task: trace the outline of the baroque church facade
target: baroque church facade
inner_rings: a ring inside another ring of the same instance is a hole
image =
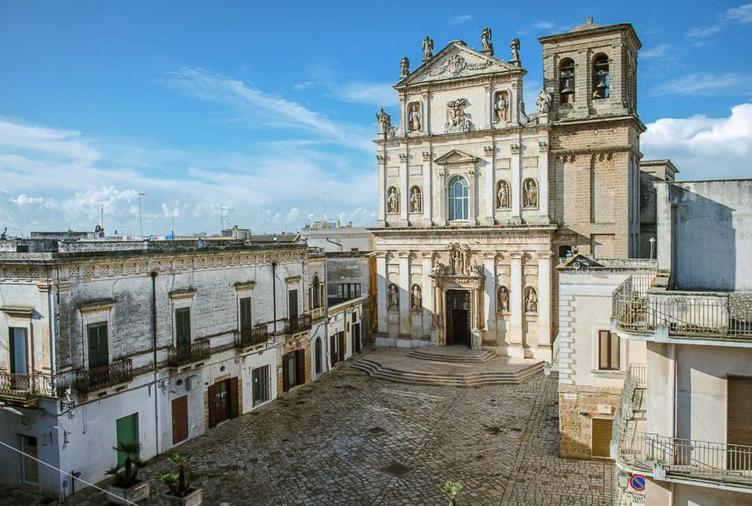
[[[504,356],[552,360],[554,339],[558,329],[556,265],[561,257],[576,251],[598,257],[624,258],[639,253],[639,137],[644,128],[637,115],[636,90],[637,52],[642,45],[630,23],[598,27],[591,20],[569,32],[538,38],[543,48],[543,87],[536,99],[536,112],[526,113],[523,98],[525,71],[520,58],[519,39],[511,41],[509,61],[495,53],[490,28],[483,29],[480,50],[455,39],[434,55],[432,39],[425,37],[421,64],[413,71],[406,56],[400,61],[401,78],[394,86],[399,96],[399,124],[382,109],[378,114],[377,156],[379,193],[378,227],[374,228],[379,310],[376,345],[405,347],[459,345],[491,349]]]

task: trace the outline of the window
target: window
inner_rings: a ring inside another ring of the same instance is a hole
[[[252,389],[253,405],[254,407],[270,399],[270,367],[269,365],[257,368],[254,368],[252,372]]]
[[[323,304],[323,286],[320,281],[317,273],[314,273],[311,285],[309,289],[309,304],[311,309],[320,308]]]
[[[299,314],[298,311],[298,289],[289,289],[288,292],[288,316],[291,321],[297,319]]]
[[[240,322],[240,326],[241,330],[248,330],[252,328],[251,297],[244,297],[239,300]]]
[[[91,324],[87,326],[88,342],[88,357],[89,369],[93,369],[109,365],[109,355],[107,329],[108,326],[106,322],[103,323]]]
[[[620,344],[618,336],[606,330],[600,330],[598,334],[599,342],[598,349],[599,363],[598,368],[602,370],[620,370],[620,352],[619,348]]]
[[[283,390],[286,391],[294,387],[305,383],[305,350],[296,350],[284,355],[282,360],[283,370]]]
[[[593,90],[592,95],[594,99],[603,99],[609,97],[610,87],[610,81],[608,57],[604,54],[598,54],[593,61],[592,86]]]
[[[459,220],[468,220],[468,185],[465,179],[460,176],[455,176],[449,181],[448,196],[448,218],[450,221]]]
[[[361,283],[338,283],[337,286],[337,299],[351,299],[356,298],[361,296]]]
[[[574,101],[575,86],[574,82],[575,76],[575,68],[574,61],[570,58],[566,58],[561,61],[559,68],[559,90],[561,103],[570,103]]]
[[[27,329],[19,327],[9,327],[9,347],[10,373],[15,374],[24,375],[28,373],[27,360]]]
[[[189,345],[191,341],[191,331],[190,312],[190,308],[186,307],[187,308],[179,308],[175,310],[175,333],[177,346],[182,346]]]

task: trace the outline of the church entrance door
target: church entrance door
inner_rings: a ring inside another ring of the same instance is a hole
[[[462,345],[471,346],[470,331],[470,292],[467,290],[448,290],[446,296],[446,324],[447,334],[446,345]]]

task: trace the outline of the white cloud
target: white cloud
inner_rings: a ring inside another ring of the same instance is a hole
[[[639,53],[640,58],[645,59],[660,59],[668,56],[671,46],[668,44],[659,44],[661,45],[654,46],[648,49],[644,49]]]
[[[721,17],[726,20],[740,23],[741,24],[752,24],[752,3],[728,9]]]
[[[707,38],[717,33],[721,30],[721,24],[716,24],[705,27],[698,27],[690,29],[686,36],[693,38],[699,38],[697,39]]]
[[[674,95],[687,96],[706,96],[715,94],[732,89],[736,89],[746,83],[748,79],[736,73],[726,73],[718,75],[703,73],[692,73],[663,83],[653,89],[652,94],[655,96]]]
[[[332,90],[333,96],[342,101],[347,102],[367,104],[377,106],[391,106],[397,104],[397,94],[390,83],[378,83],[350,82],[336,87]]]
[[[752,3],[751,3],[728,9],[719,15],[715,23],[705,27],[697,27],[690,30],[687,35],[689,38],[700,39],[708,38],[717,33],[727,24],[752,24]]]
[[[645,153],[647,158],[671,158],[680,170],[680,179],[699,179],[741,177],[750,177],[752,150],[752,103],[744,103],[733,107],[729,116],[720,118],[711,118],[701,115],[697,115],[687,118],[663,118],[647,125],[647,131],[641,138],[641,148]]]
[[[246,120],[253,126],[264,126],[273,128],[302,131],[320,138],[348,147],[372,152],[372,144],[369,137],[360,131],[358,127],[334,121],[296,102],[264,93],[245,82],[202,69],[192,68],[184,68],[169,74],[166,83],[190,96],[212,102],[223,103],[231,107],[240,118]]]
[[[474,19],[472,15],[468,14],[463,14],[465,15],[458,15],[451,18],[447,22],[449,26],[454,26],[468,22],[473,20]]]
[[[549,30],[553,29],[556,25],[555,23],[550,21],[544,20],[536,22],[532,25],[533,30],[534,29],[539,30]]]

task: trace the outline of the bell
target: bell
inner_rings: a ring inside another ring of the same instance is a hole
[[[562,87],[560,91],[562,94],[566,94],[573,93],[575,89],[571,88],[572,82],[571,78],[568,78],[564,80]]]
[[[598,76],[598,79],[595,86],[595,91],[598,97],[602,98],[606,96],[607,85],[605,73]]]

